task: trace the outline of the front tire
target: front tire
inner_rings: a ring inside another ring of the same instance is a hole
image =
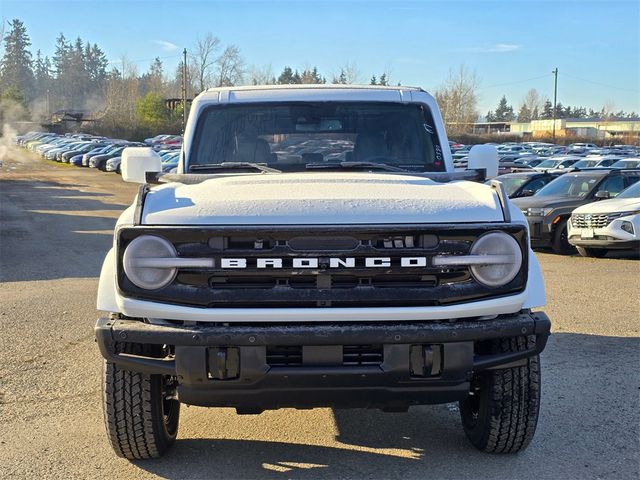
[[[609,252],[605,249],[598,249],[581,247],[577,246],[579,247],[576,247],[578,252],[582,257],[586,257],[603,258]]]
[[[131,460],[157,458],[163,455],[174,442],[178,431],[180,403],[174,398],[173,378],[161,375],[150,375],[124,370],[112,363],[105,360],[103,374],[103,408],[105,425],[109,442],[117,455]],[[120,347],[120,352],[142,354],[148,356],[158,356],[158,352],[144,345],[125,344]]]
[[[567,219],[560,221],[553,233],[552,250],[553,248],[554,253],[562,255],[568,255],[574,253],[574,247],[568,242]]]
[[[460,403],[460,410],[463,427],[467,437],[474,446],[482,451],[490,453],[516,453],[526,448],[534,436],[537,425],[540,401],[540,368],[539,355],[527,358],[526,366],[481,372],[476,375],[472,383],[472,394]],[[535,340],[523,336],[493,341],[488,347],[490,353],[502,353],[520,351],[530,348]]]

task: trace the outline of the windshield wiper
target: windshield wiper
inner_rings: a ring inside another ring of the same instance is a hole
[[[253,169],[261,172],[270,173],[282,173],[280,170],[269,167],[265,164],[248,162],[223,162],[218,164],[198,164],[190,165],[189,171],[218,170]]]
[[[351,162],[329,163],[311,163],[306,165],[306,169],[322,169],[343,168],[347,169],[352,168],[377,169],[388,171],[405,172],[411,172],[405,169],[384,163],[349,161]]]

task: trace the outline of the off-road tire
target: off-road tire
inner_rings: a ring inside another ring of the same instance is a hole
[[[553,233],[552,245],[552,249],[554,253],[562,255],[568,255],[574,253],[574,248],[568,241],[567,223],[567,219],[560,221],[556,227]]]
[[[576,248],[578,252],[582,257],[587,257],[602,258],[607,255],[608,250],[604,249],[599,249],[580,247],[576,247]]]
[[[540,368],[539,355],[527,359],[526,366],[481,372],[476,375],[472,382],[472,394],[460,403],[460,412],[464,430],[471,443],[479,450],[490,453],[516,453],[527,447],[534,435],[538,419],[540,400]],[[501,353],[519,351],[532,347],[535,339],[526,337],[516,337],[494,341],[488,344],[488,353]]]
[[[162,456],[171,446],[175,440],[178,428],[180,404],[178,400],[165,399],[167,377],[160,375],[148,375],[125,370],[110,362],[105,361],[103,371],[103,411],[108,440],[117,455],[131,460],[155,458]],[[118,347],[121,352],[141,354],[148,356],[159,356],[157,349],[137,344],[123,344]]]

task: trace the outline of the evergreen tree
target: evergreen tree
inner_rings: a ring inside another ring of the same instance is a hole
[[[489,113],[488,111],[485,117],[486,121],[487,122],[492,122],[496,121],[495,116],[493,111],[489,111]]]
[[[85,66],[89,79],[94,85],[97,88],[101,88],[105,80],[106,81],[108,61],[104,52],[94,43],[92,46],[88,41],[85,46]]]
[[[531,120],[538,120],[540,117],[538,106],[535,106],[532,112],[531,113]]]
[[[532,112],[531,112],[526,104],[522,104],[518,113],[517,120],[518,122],[527,123],[525,122],[530,122],[532,118]]]
[[[572,112],[574,118],[586,118],[587,116],[587,110],[583,107],[574,107],[573,112],[573,114]]]
[[[344,68],[341,68],[341,71],[339,76],[338,77],[334,77],[332,81],[333,84],[347,84],[347,76],[345,71]]]
[[[556,105],[556,117],[557,119],[562,118],[564,118],[564,108],[561,102],[558,102]]]
[[[378,83],[377,84],[377,79],[375,75],[373,75],[370,81],[370,85],[377,85]]]
[[[149,71],[141,76],[139,86],[141,95],[145,95],[150,92],[161,94],[163,90],[163,67],[162,62],[159,57],[156,57],[149,67]]]
[[[53,61],[54,71],[56,78],[60,78],[64,73],[66,69],[66,65],[69,51],[70,47],[64,35],[61,32],[56,41],[56,47],[55,52],[53,56]]]
[[[279,76],[277,80],[278,85],[279,84],[291,84],[296,83],[294,77],[293,71],[289,66],[285,66],[282,72]]]
[[[9,22],[10,30],[4,38],[4,54],[0,63],[0,84],[3,89],[13,88],[21,91],[27,99],[33,98],[35,85],[35,80],[33,70],[33,66],[32,55],[28,48],[31,44],[24,25],[20,20],[16,19]]]
[[[36,54],[36,58],[34,66],[35,88],[35,97],[46,97],[50,90],[53,78],[52,75],[51,63],[48,57],[42,57],[40,49]]]
[[[502,122],[508,122],[513,120],[514,114],[512,106],[508,105],[507,101],[506,96],[503,96],[500,101],[495,111],[495,121]]]
[[[551,100],[546,100],[543,106],[543,110],[540,115],[541,120],[542,119],[552,119],[553,117],[553,106],[550,101]]]
[[[380,76],[379,83],[379,85],[386,86],[390,85],[389,84],[388,80],[387,75],[388,74],[384,73]]]
[[[303,70],[302,74],[300,76],[301,83],[306,84],[321,84],[325,83],[325,78],[321,77],[316,66],[311,70],[307,69]]]

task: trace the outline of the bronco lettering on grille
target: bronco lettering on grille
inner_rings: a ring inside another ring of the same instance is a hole
[[[311,257],[306,257],[302,258],[255,258],[251,259],[243,258],[224,258],[220,259],[220,268],[225,269],[243,269],[247,268],[268,269],[276,269],[287,268],[302,269],[307,268],[311,269],[320,268],[386,268],[394,266],[398,266],[408,268],[423,267],[427,267],[427,257],[400,257],[396,258],[386,257],[335,257],[331,258]]]

